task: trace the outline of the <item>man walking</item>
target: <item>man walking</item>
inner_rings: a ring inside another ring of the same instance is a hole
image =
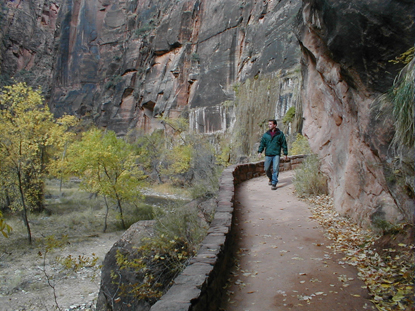
[[[261,154],[265,148],[265,157],[264,168],[269,179],[269,185],[271,185],[271,190],[276,190],[278,181],[279,170],[279,166],[281,150],[282,148],[286,160],[288,153],[287,146],[285,136],[277,127],[277,120],[269,120],[268,124],[269,128],[267,132],[263,134],[260,145],[258,150],[258,154]]]

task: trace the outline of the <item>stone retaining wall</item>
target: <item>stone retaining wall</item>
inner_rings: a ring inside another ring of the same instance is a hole
[[[179,276],[175,279],[174,284],[164,296],[155,304],[151,307],[150,311],[197,311],[218,310],[224,293],[223,287],[226,283],[226,273],[227,267],[230,263],[232,239],[232,221],[235,186],[242,182],[258,176],[264,175],[264,161],[259,162],[240,164],[228,167],[223,172],[220,181],[216,212],[207,234],[201,245],[197,255],[191,259],[190,263]],[[287,161],[282,157],[280,164],[280,171],[290,170],[295,168],[304,160],[305,156],[299,155],[288,157]]]

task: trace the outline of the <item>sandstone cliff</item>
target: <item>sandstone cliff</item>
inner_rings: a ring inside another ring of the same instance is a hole
[[[281,119],[289,107],[297,106],[295,131],[304,129],[313,149],[323,159],[323,170],[329,177],[329,187],[340,210],[366,225],[375,214],[389,221],[410,219],[413,213],[413,201],[403,190],[390,183],[385,176],[391,156],[387,149],[394,129],[385,127],[370,114],[370,105],[377,96],[388,89],[401,66],[387,62],[413,45],[414,30],[412,13],[414,9],[413,1],[382,0],[356,1],[306,0],[302,1],[276,0],[255,1],[197,0],[168,1],[156,0],[29,0],[2,2],[0,39],[1,83],[7,83],[12,76],[43,88],[44,93],[55,114],[72,113],[113,130],[122,135],[133,129],[148,131],[162,127],[158,116],[188,117],[192,131],[217,135],[226,131],[232,132],[232,144],[243,154],[252,154],[268,117]],[[299,25],[295,37],[293,25]]]
[[[286,71],[294,67],[299,62],[299,48],[292,30],[293,21],[300,4],[285,0],[277,2],[261,1],[244,1],[235,3],[231,1],[156,1],[78,0],[38,1],[8,1],[3,9],[5,18],[4,23],[2,54],[2,74],[14,75],[24,72],[36,77],[34,84],[41,84],[56,115],[68,113],[90,118],[96,123],[114,130],[121,134],[135,127],[149,131],[160,126],[156,118],[161,115],[175,117],[186,111],[191,114],[192,128],[203,133],[225,131],[232,116],[221,110],[220,103],[235,99],[234,84],[259,75]],[[279,91],[280,85],[276,85],[274,93]],[[278,102],[273,102],[272,106],[278,106]]]
[[[350,215],[359,222],[367,225],[375,216],[391,222],[404,219],[409,220],[413,218],[413,193],[408,196],[403,189],[388,181],[385,177],[390,170],[393,154],[388,148],[394,130],[390,123],[379,122],[370,111],[371,104],[379,94],[388,90],[402,65],[388,62],[407,50],[414,42],[413,1],[355,1],[305,0],[299,16],[299,25],[298,34],[303,56],[304,85],[303,89],[304,133],[308,137],[313,151],[319,154],[323,162],[323,170],[329,178],[329,188],[335,199],[335,206],[341,213]]]

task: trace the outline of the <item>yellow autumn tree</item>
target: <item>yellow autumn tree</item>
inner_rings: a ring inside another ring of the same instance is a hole
[[[97,193],[102,195],[115,203],[119,212],[120,217],[123,228],[126,228],[123,215],[123,204],[127,202],[131,202],[137,199],[140,194],[139,187],[142,181],[146,176],[140,168],[134,147],[121,138],[117,138],[115,132],[111,131],[105,131],[94,128],[84,133],[80,141],[74,143],[69,147],[65,164],[70,171],[81,179],[81,188],[92,193]],[[105,220],[104,233],[106,226]],[[108,214],[108,205],[107,207],[107,216]]]
[[[48,173],[48,166],[55,153],[59,151],[70,138],[71,134],[66,130],[76,122],[74,117],[66,116],[58,120],[53,117],[41,94],[41,90],[35,90],[23,83],[18,83],[11,86],[5,86],[0,96],[0,146],[1,162],[0,171],[1,186],[11,197],[10,208],[22,212],[23,221],[27,229],[29,243],[31,243],[31,232],[28,220],[28,212],[32,210],[42,211],[43,207],[44,181]]]

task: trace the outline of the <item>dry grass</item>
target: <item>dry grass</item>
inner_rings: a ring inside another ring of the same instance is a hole
[[[309,155],[305,160],[299,168],[295,170],[295,174],[293,182],[295,187],[296,193],[298,197],[302,198],[313,195],[328,194],[327,181],[326,177],[321,173],[320,168],[319,160],[316,155]]]
[[[45,237],[52,235],[58,237],[66,235],[71,239],[80,239],[99,234],[103,231],[106,209],[105,201],[102,197],[79,190],[79,184],[75,182],[65,182],[61,190],[59,186],[59,181],[53,180],[46,183],[45,204],[46,208],[44,212],[40,213],[30,213],[28,217],[34,242],[33,245],[37,246],[43,241]],[[27,245],[27,232],[19,213],[7,213],[7,222],[13,229],[8,239],[3,239],[1,245],[1,249],[10,251],[16,248],[20,248],[24,245]],[[138,203],[135,205],[125,205],[124,216],[128,226],[137,221],[152,218],[152,207],[143,203]],[[119,217],[114,205],[110,205],[108,217],[108,226],[106,232],[113,232],[121,230]]]
[[[171,195],[185,197],[190,197],[189,191],[188,189],[175,187],[172,185],[168,183],[163,183],[161,184],[156,184],[151,187],[154,192],[158,193],[162,193],[167,195]]]

